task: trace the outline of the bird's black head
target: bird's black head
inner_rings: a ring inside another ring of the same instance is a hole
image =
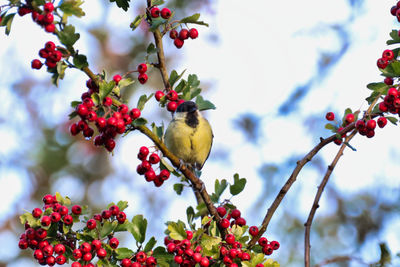
[[[178,106],[176,112],[186,112],[190,113],[195,112],[198,108],[196,104],[192,101],[186,101],[184,102]]]

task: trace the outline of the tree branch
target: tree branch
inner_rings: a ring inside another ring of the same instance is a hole
[[[305,224],[306,229],[305,230],[305,259],[304,257],[305,266],[308,267],[310,266],[310,232],[313,219],[316,211],[319,206],[319,201],[326,185],[336,165],[340,158],[343,154],[343,152],[347,145],[346,144],[358,133],[357,129],[354,129],[352,133],[348,136],[345,139],[334,159],[328,167],[325,175],[320,185],[319,186],[310,212],[306,223]]]
[[[296,166],[291,175],[279,192],[275,199],[271,205],[268,209],[266,214],[264,218],[258,234],[251,239],[248,244],[248,248],[253,247],[257,241],[263,234],[266,230],[273,215],[293,183],[295,182],[299,173],[306,163],[307,164],[319,151],[319,150],[336,139],[336,133],[328,138],[325,139],[321,138],[320,143],[316,146],[302,159],[298,161]],[[345,127],[340,133],[344,134],[354,129],[356,124],[353,122]]]
[[[369,266],[371,265],[369,264],[364,262],[359,258],[357,258],[352,256],[348,256],[344,255],[346,256],[337,256],[330,259],[328,259],[318,264],[314,265],[314,267],[319,267],[333,263],[349,261],[356,261],[364,265]]]

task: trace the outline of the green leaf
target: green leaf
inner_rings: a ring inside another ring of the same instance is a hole
[[[56,197],[56,198],[59,204],[60,203],[62,205],[69,206],[71,205],[71,201],[69,197],[65,197],[65,198],[61,196],[62,195],[58,192],[55,193]]]
[[[115,86],[115,82],[113,81],[111,81],[107,83],[106,81],[101,81],[99,85],[99,89],[100,103],[102,102],[105,97],[109,95]]]
[[[120,211],[121,211],[125,210],[128,206],[128,202],[126,201],[119,201],[117,204],[118,207]]]
[[[135,81],[131,78],[127,77],[129,78],[125,78],[121,80],[118,84],[119,87],[122,88],[126,87],[134,83]]]
[[[388,120],[392,123],[392,124],[397,125],[398,119],[394,117],[389,116],[385,118]]]
[[[191,23],[201,25],[208,26],[206,27],[210,26],[206,23],[202,21],[198,21],[199,17],[200,19],[200,15],[201,14],[197,13],[193,15],[192,16],[186,17],[180,20],[180,23]]]
[[[157,242],[155,238],[153,237],[152,236],[145,246],[144,251],[145,252],[147,253],[148,252],[152,250],[156,243]]]
[[[207,100],[204,100],[202,96],[201,97],[200,95],[196,97],[196,101],[195,101],[198,107],[198,110],[203,111],[201,110],[216,109],[215,105],[211,102]]]
[[[334,124],[328,123],[325,125],[325,129],[332,130],[336,129],[337,128],[333,125]]]
[[[153,43],[150,43],[147,48],[147,50],[146,48],[147,54],[152,54],[157,53],[157,49]]]
[[[169,172],[174,173],[175,176],[179,176],[179,175],[175,170],[175,168],[170,165],[164,158],[161,158],[160,161],[160,168],[163,169],[167,169]]]
[[[66,25],[63,30],[58,32],[58,37],[61,43],[68,47],[70,51],[71,50],[72,50],[71,48],[80,37],[80,35],[79,33],[75,33],[75,27],[71,25]]]
[[[135,19],[131,22],[130,27],[132,30],[132,31],[136,29],[140,24],[145,16],[144,14],[140,14],[142,15],[137,15]]]
[[[53,68],[47,71],[54,74],[52,75],[51,79],[53,84],[57,86],[58,86],[59,80],[64,78],[65,74],[65,70],[66,70],[68,66],[67,65],[64,61],[59,61],[57,64],[55,69]]]
[[[25,223],[27,223],[32,227],[37,227],[41,225],[40,223],[40,219],[34,218],[32,214],[33,213],[28,212],[26,213],[25,213],[19,217],[20,219],[21,224],[25,225]]]
[[[385,69],[380,69],[380,72],[381,70],[383,76],[388,77],[396,77],[400,76],[400,62],[398,61],[394,61],[389,64],[388,65]]]
[[[135,120],[132,122],[133,127],[134,126],[146,125],[147,124],[147,120],[144,118],[139,118]]]
[[[366,98],[367,101],[369,105],[373,103],[371,102],[374,102],[376,98],[380,95],[380,93],[376,91],[375,91],[373,92],[372,92],[370,96]]]
[[[382,82],[378,83],[371,83],[367,85],[367,88],[374,91],[382,94],[386,94],[389,87],[389,86]]]
[[[152,98],[154,94],[153,93],[148,96],[144,95],[146,94],[140,96],[140,97],[138,101],[137,106],[138,109],[143,110],[146,103]]]
[[[222,179],[221,182],[217,179],[216,178],[214,187],[215,193],[219,196],[221,196],[223,192],[224,192],[228,185],[227,181],[225,180],[227,179]]]
[[[169,82],[172,88],[174,84],[182,77],[186,70],[186,68],[179,76],[178,73],[174,70],[172,71],[170,75]]]
[[[187,85],[187,82],[185,80],[181,80],[177,86],[175,87],[175,91],[178,93],[182,92]]]
[[[179,223],[173,222],[169,222],[168,225],[167,229],[169,232],[169,237],[175,240],[182,240],[186,239],[186,232],[184,228],[184,223],[180,221],[177,222]]]
[[[240,193],[244,188],[246,183],[246,179],[244,178],[239,178],[239,176],[236,172],[236,174],[234,174],[234,184],[232,185],[230,185],[230,192],[232,195],[236,195]]]
[[[127,248],[117,248],[115,251],[117,255],[116,258],[120,260],[124,259],[125,258],[130,258],[134,253],[133,251]]]
[[[215,249],[219,250],[218,249],[218,248],[222,240],[220,237],[210,236],[206,234],[203,234],[200,243],[204,250],[205,251],[203,251],[206,256],[210,256],[214,254]]]
[[[180,183],[177,183],[173,185],[173,187],[174,191],[178,194],[176,195],[181,195],[182,191],[183,191],[184,185]]]
[[[129,229],[135,239],[138,243],[143,243],[145,239],[146,230],[147,226],[147,220],[142,216],[144,215],[137,215],[133,217],[132,221],[132,225],[130,229]]]
[[[78,54],[73,57],[73,64],[74,64],[76,68],[81,69],[85,68],[83,67],[88,67],[87,57],[84,55],[80,54],[80,55]]]
[[[81,17],[85,15],[85,14],[81,7],[80,7],[83,3],[83,1],[81,0],[64,0],[59,7],[59,8],[62,12],[63,10],[64,16],[71,16],[73,15],[77,17]]]
[[[121,232],[128,231],[131,226],[132,228],[132,223],[130,221],[126,220],[125,221],[123,224],[118,224],[116,228],[115,227],[114,232]]]
[[[151,2],[151,6],[156,6],[164,4],[164,0],[152,0]]]
[[[392,30],[390,34],[391,39],[392,38],[391,40],[387,40],[387,45],[395,44],[396,43],[400,43],[400,38],[398,34],[398,31],[396,30]]]
[[[346,108],[345,111],[344,116],[353,112],[352,111],[350,108]]]
[[[77,106],[78,105],[82,103],[82,101],[72,101],[70,104],[70,105],[72,108],[76,108]]]
[[[16,13],[11,13],[13,14],[9,14],[5,16],[3,14],[2,19],[2,20],[0,24],[0,26],[6,26],[5,32],[7,36],[8,35],[10,34],[12,22]]]
[[[118,7],[124,9],[122,10],[127,11],[129,7],[129,1],[131,0],[110,0],[110,2],[116,2],[116,3]]]
[[[153,32],[157,30],[159,26],[165,23],[166,21],[160,17],[156,18],[153,18],[151,21],[151,25],[149,30]]]

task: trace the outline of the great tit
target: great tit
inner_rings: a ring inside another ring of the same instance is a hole
[[[185,101],[177,107],[172,120],[169,124],[164,136],[164,141],[168,149],[176,156],[192,167],[201,170],[210,153],[213,140],[213,135],[211,127],[208,121],[200,113],[196,104],[192,101]]]

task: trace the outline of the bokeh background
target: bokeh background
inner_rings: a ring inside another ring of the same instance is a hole
[[[331,134],[324,128],[326,111],[333,111],[340,118],[345,108],[366,110],[367,106],[365,99],[369,94],[366,83],[382,80],[376,65],[391,31],[399,26],[389,9],[397,2],[388,0],[284,1],[247,1],[174,0],[166,2],[179,18],[199,12],[210,27],[198,27],[199,39],[187,41],[182,49],[176,49],[168,37],[164,40],[169,69],[198,74],[205,97],[215,103],[217,110],[204,112],[212,125],[215,134],[213,149],[202,176],[211,192],[215,178],[231,181],[235,172],[249,181],[243,193],[230,199],[242,212],[249,225],[259,225],[267,209],[299,160],[322,138]],[[17,220],[20,214],[40,205],[43,194],[59,192],[70,197],[73,202],[89,205],[94,212],[99,212],[111,201],[128,200],[127,216],[142,214],[149,220],[148,237],[155,235],[161,244],[166,220],[185,219],[185,208],[196,203],[189,189],[177,197],[172,187],[177,178],[171,178],[160,188],[156,188],[134,172],[139,162],[136,156],[139,146],[152,144],[139,133],[132,133],[118,140],[113,156],[82,138],[69,136],[70,101],[78,100],[85,89],[86,75],[75,70],[68,70],[58,88],[50,84],[50,75],[43,70],[32,71],[29,64],[47,40],[57,40],[35,25],[29,16],[15,17],[10,36],[1,35],[0,41],[0,266],[36,266],[29,253],[19,251],[17,246],[19,234],[24,230]],[[392,254],[392,266],[400,266],[397,254],[400,250],[399,190],[400,156],[399,130],[397,126],[389,125],[370,139],[358,136],[350,143],[357,151],[347,150],[336,168],[324,193],[312,229],[312,263],[317,264],[339,256],[350,256],[351,260],[335,263],[329,266],[367,266],[378,261],[381,255],[380,243],[385,243]],[[132,33],[128,25],[144,7],[144,1],[134,1],[127,13],[106,1],[85,1],[82,6],[87,16],[70,21],[82,35],[75,47],[88,56],[90,67],[98,73],[105,69],[110,75],[127,73],[144,60],[144,50],[152,39],[144,25]],[[303,261],[304,224],[320,181],[339,147],[332,144],[323,149],[303,170],[274,216],[266,234],[268,239],[281,241],[281,248],[272,256],[284,266],[301,266]],[[149,82],[144,86],[137,83],[124,92],[133,107],[141,94],[161,89],[160,76],[156,71],[149,71]],[[141,114],[150,121],[167,124],[171,117],[152,99]],[[122,237],[122,245],[134,246],[133,236]],[[0,0],[0,6],[8,1]]]

